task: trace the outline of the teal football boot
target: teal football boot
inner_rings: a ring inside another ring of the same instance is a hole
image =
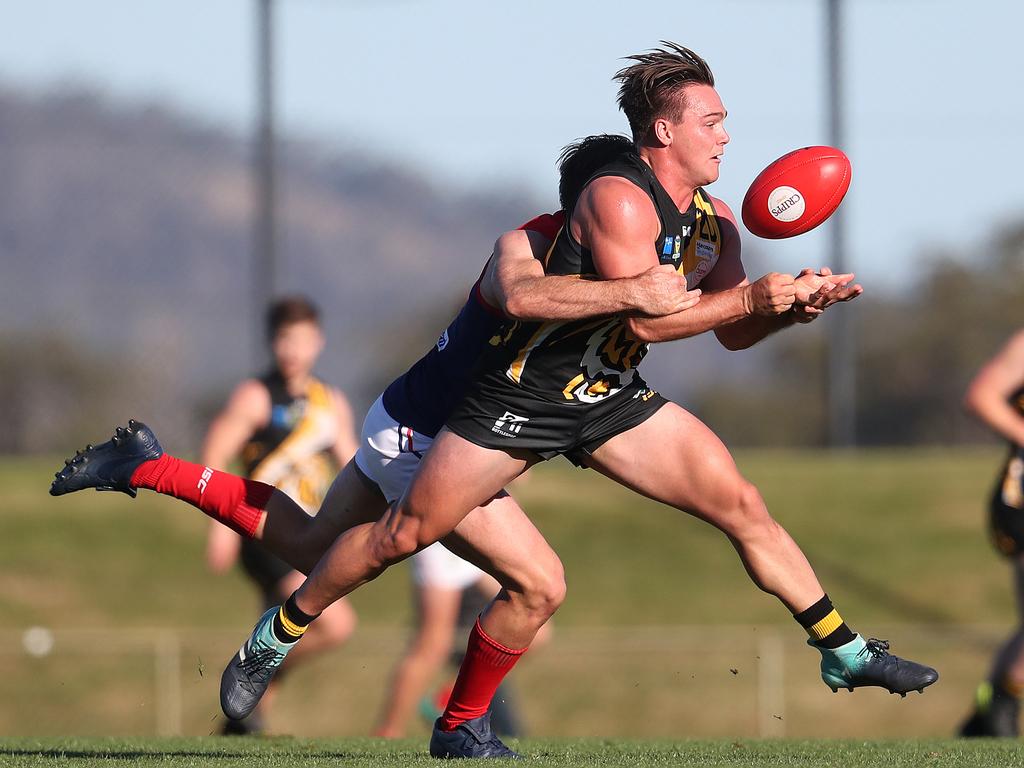
[[[905,696],[907,692],[914,690],[921,691],[938,680],[938,673],[935,669],[915,662],[902,659],[889,653],[888,641],[871,638],[866,641],[858,634],[853,640],[835,649],[823,648],[809,639],[808,643],[822,654],[821,673],[823,681],[835,692],[840,688],[845,688],[852,692],[857,687],[875,686],[884,688],[891,693]]]
[[[281,607],[275,606],[261,616],[252,633],[227,665],[222,675],[220,691],[220,701],[223,712],[230,720],[242,720],[253,712],[288,653],[298,643],[279,641],[273,631],[273,621]]]

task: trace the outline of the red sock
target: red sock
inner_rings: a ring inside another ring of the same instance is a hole
[[[464,722],[481,716],[485,714],[498,687],[508,672],[527,649],[509,649],[488,636],[482,629],[478,619],[471,631],[467,651],[446,708],[440,719],[440,728],[445,731],[451,731]]]
[[[132,473],[131,486],[149,489],[190,503],[211,517],[250,539],[254,536],[266,506],[274,490],[272,486],[182,460],[165,453],[160,458],[144,462]]]

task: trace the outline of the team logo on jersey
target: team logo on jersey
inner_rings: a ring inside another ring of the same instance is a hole
[[[300,398],[289,404],[279,404],[272,406],[271,423],[274,427],[291,429],[301,420],[305,413],[307,402],[305,398]]]
[[[436,344],[437,351],[443,351],[447,346],[449,342],[448,330],[446,328],[441,334]]]
[[[666,236],[664,242],[662,254],[666,256],[672,255],[673,251],[673,244],[674,240],[672,236]]]
[[[497,419],[492,427],[492,431],[505,437],[514,438],[518,435],[525,423],[529,421],[528,417],[519,416],[507,411],[501,417]]]

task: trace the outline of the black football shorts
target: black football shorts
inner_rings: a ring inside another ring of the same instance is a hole
[[[588,456],[609,439],[646,421],[668,401],[637,376],[634,381],[612,396],[593,404],[562,404],[545,399],[528,392],[512,382],[494,377],[478,379],[447,420],[446,427],[463,438],[483,447],[502,450],[520,449],[529,451],[546,460],[562,454],[577,466],[586,466]]]

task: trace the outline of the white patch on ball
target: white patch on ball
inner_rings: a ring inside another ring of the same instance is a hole
[[[800,218],[805,210],[805,201],[803,196],[797,189],[787,186],[781,186],[774,189],[768,196],[768,210],[775,219],[784,222],[793,222]]]

